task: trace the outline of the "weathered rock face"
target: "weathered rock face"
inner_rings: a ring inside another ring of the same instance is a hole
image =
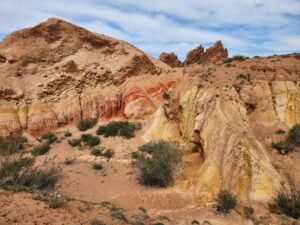
[[[159,59],[173,68],[178,67],[180,67],[182,64],[180,60],[179,60],[177,56],[174,52],[172,53],[166,53],[164,52],[160,54]]]
[[[188,65],[197,63],[199,64],[203,64],[209,62],[215,62],[224,61],[228,56],[228,52],[226,48],[224,49],[223,45],[222,45],[221,41],[217,41],[213,46],[204,51],[204,47],[200,45],[188,53],[186,58],[184,62],[184,65]]]

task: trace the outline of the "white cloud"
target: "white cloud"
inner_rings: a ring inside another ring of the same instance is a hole
[[[33,25],[50,17],[58,17],[67,19],[93,31],[125,40],[156,56],[163,51],[175,51],[182,59],[187,51],[199,44],[208,44],[221,39],[225,46],[229,48],[229,52],[245,54],[256,54],[267,51],[299,51],[300,36],[300,0],[226,0],[212,0],[208,1],[190,0],[156,0],[150,1],[128,0],[88,0],[84,1],[76,0],[54,0],[50,1],[30,0],[25,1],[11,0],[0,0],[0,33],[8,33],[16,29]]]

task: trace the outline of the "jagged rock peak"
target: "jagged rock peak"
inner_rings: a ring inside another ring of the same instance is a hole
[[[160,54],[159,59],[170,66],[174,68],[176,67],[180,67],[182,64],[182,62],[178,59],[177,55],[174,52],[170,53],[166,53],[164,52]]]
[[[217,41],[213,46],[205,50],[204,51],[204,47],[201,45],[200,45],[194,49],[189,52],[188,53],[185,60],[183,64],[185,65],[196,64],[194,63],[203,64],[209,62],[216,62],[225,60],[228,56],[228,51],[227,49],[223,47],[223,45],[221,41]]]

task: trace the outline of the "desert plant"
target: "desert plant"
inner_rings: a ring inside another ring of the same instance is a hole
[[[4,137],[0,136],[0,155],[9,155],[20,152],[20,151],[24,149],[24,148],[23,144],[27,142],[27,138],[20,136],[10,136]]]
[[[93,225],[106,225],[106,223],[102,221],[97,219],[93,219],[90,224]]]
[[[22,158],[11,160],[6,160],[0,163],[0,187],[7,190],[18,191],[26,191],[45,190],[53,188],[57,180],[57,178],[54,170],[40,170],[33,167],[34,159],[32,158],[24,158],[20,157]]]
[[[150,142],[140,147],[139,150],[141,153],[139,157],[134,161],[134,165],[138,167],[140,171],[140,182],[145,185],[154,186],[159,186],[163,187],[167,186],[171,184],[173,180],[173,176],[175,169],[176,165],[181,161],[181,151],[178,145],[174,143],[171,143],[162,140],[154,142]]]
[[[236,204],[237,203],[236,198],[231,192],[227,190],[222,190],[218,195],[216,209],[218,212],[227,214],[228,213],[233,209],[235,208]]]
[[[103,168],[102,164],[100,163],[94,163],[92,167],[94,170],[102,170]]]
[[[283,182],[281,182],[281,189],[277,191],[274,197],[275,204],[278,209],[284,214],[290,217],[297,219],[300,217],[300,190],[296,185],[293,179],[289,176],[287,176],[287,183]]]
[[[110,213],[111,217],[118,219],[127,223],[128,223],[128,220],[126,216],[124,215],[123,210],[124,209],[118,208],[117,208],[113,206],[114,207],[110,208]]]
[[[140,124],[131,123],[127,121],[113,121],[104,126],[100,126],[97,131],[97,135],[104,135],[105,137],[114,136],[121,136],[126,138],[129,139],[133,137],[134,137],[135,133],[136,130],[140,129]]]
[[[64,160],[64,164],[67,165],[72,165],[74,163],[75,159],[73,158],[67,158]]]
[[[277,134],[284,134],[286,132],[284,130],[280,129],[279,129],[274,132]]]
[[[193,225],[200,225],[200,222],[198,220],[194,220],[190,223]]]
[[[115,156],[115,151],[112,149],[107,149],[103,151],[102,154],[103,157],[107,158],[107,162],[108,161],[112,158],[113,158],[114,154]]]
[[[57,141],[57,136],[52,132],[48,132],[44,133],[41,137],[44,141],[45,140],[50,144],[51,144]]]
[[[104,150],[101,148],[102,149],[98,148],[92,148],[91,151],[92,155],[97,156],[102,156],[102,151]]]
[[[243,209],[244,215],[246,219],[250,219],[253,215],[254,214],[254,210],[253,207],[244,207]]]
[[[43,144],[42,144],[33,148],[32,153],[34,156],[43,155],[47,153],[50,149],[50,145],[47,143]]]
[[[300,146],[300,124],[296,124],[289,130],[287,138],[284,140],[276,143],[272,142],[271,144],[272,148],[276,149],[280,154],[287,154],[294,151],[295,149],[295,147]]]
[[[82,141],[87,144],[87,145],[92,147],[98,145],[100,142],[100,138],[96,136],[94,136],[90,134],[82,134],[81,137],[81,141]]]
[[[78,130],[81,131],[85,131],[95,126],[97,122],[97,120],[95,119],[83,119],[85,120],[81,120],[77,125]]]
[[[70,139],[72,140],[68,140],[68,142],[72,147],[81,146],[81,140],[79,139]]]
[[[69,131],[65,131],[64,136],[67,137],[71,137],[72,135],[73,134]]]
[[[53,194],[49,196],[48,203],[50,208],[55,208],[53,209],[64,207],[66,202],[66,198],[64,196],[57,194]]]

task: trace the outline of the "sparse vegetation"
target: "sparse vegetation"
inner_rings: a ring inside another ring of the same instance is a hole
[[[79,139],[70,139],[72,140],[68,140],[68,142],[72,147],[81,146],[81,140]]]
[[[253,215],[254,214],[254,210],[253,207],[244,207],[243,209],[244,215],[246,219],[250,219]]]
[[[109,161],[112,157],[113,159],[114,154],[115,156],[115,151],[112,149],[106,149],[106,150],[102,152],[102,156],[108,159],[106,160]]]
[[[93,154],[91,155],[98,156],[102,156],[102,154],[103,148],[99,149],[101,148],[92,148],[91,153]]]
[[[32,155],[37,156],[39,155],[43,155],[47,153],[50,149],[50,145],[47,143],[43,143],[45,144],[42,144],[33,148],[32,153]]]
[[[94,163],[92,167],[94,170],[102,170],[103,168],[102,164],[100,163]]]
[[[140,124],[131,123],[127,121],[113,121],[104,126],[100,126],[97,131],[97,135],[104,135],[105,137],[114,136],[120,136],[129,139],[133,137],[134,137],[136,129],[140,129]]]
[[[139,168],[140,172],[140,182],[145,185],[166,187],[171,184],[173,180],[173,177],[176,165],[181,161],[181,151],[178,145],[174,143],[170,143],[162,140],[155,142],[150,142],[140,147],[139,150],[140,154],[138,154],[137,158],[133,163]]]
[[[128,219],[127,218],[123,212],[123,209],[119,208],[117,208],[113,206],[113,207],[110,208],[110,213],[111,217],[118,219],[127,223],[128,223]]]
[[[289,130],[287,138],[283,141],[277,142],[276,143],[272,142],[271,146],[275,149],[281,154],[287,154],[294,151],[296,147],[300,146],[300,124],[296,124]]]
[[[81,141],[82,141],[87,144],[87,145],[92,147],[97,145],[100,144],[100,138],[96,136],[94,136],[90,134],[82,134],[81,137]]]
[[[190,223],[193,225],[200,225],[200,222],[198,220],[194,220]]]
[[[97,120],[95,119],[83,119],[85,120],[81,120],[77,125],[78,130],[81,131],[85,131],[95,126],[97,122]]]
[[[51,144],[57,141],[58,138],[57,137],[53,132],[48,132],[44,133],[41,137],[42,139],[47,141],[49,143],[47,144]]]
[[[57,181],[57,178],[54,170],[40,170],[33,167],[34,159],[32,158],[24,158],[20,157],[22,158],[11,160],[6,160],[1,162],[0,167],[0,187],[7,190],[18,191],[26,191],[45,190],[52,189]]]
[[[23,144],[27,142],[27,138],[20,136],[13,136],[1,137],[0,135],[0,155],[9,155],[20,152],[20,151],[24,149],[24,148]]]
[[[300,217],[300,190],[296,185],[293,179],[289,176],[287,176],[287,183],[283,182],[281,184],[281,189],[277,191],[275,196],[274,197],[275,205],[279,210],[282,213],[290,217],[297,219]]]
[[[64,164],[67,165],[72,165],[74,163],[75,159],[73,158],[67,158],[64,160]]]
[[[102,221],[97,219],[93,219],[90,224],[93,225],[106,225],[106,223]]]
[[[237,203],[236,198],[231,192],[227,190],[222,190],[218,195],[216,209],[218,212],[227,214],[228,213],[233,209],[235,208],[236,204]]]
[[[247,57],[240,55],[236,55],[230,58],[228,58],[223,62],[226,63],[231,63],[233,61],[245,61],[243,60],[247,59]]]
[[[64,206],[66,202],[66,198],[63,196],[59,194],[52,194],[49,196],[48,203],[50,208],[59,208],[64,207]]]
[[[64,134],[65,137],[71,137],[72,135],[73,134],[69,131],[66,131]]]

